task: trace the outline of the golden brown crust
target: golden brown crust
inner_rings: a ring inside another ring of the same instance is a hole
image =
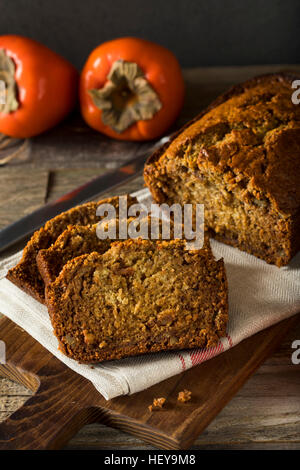
[[[54,282],[46,287],[46,302],[53,327],[62,351],[67,355],[81,362],[97,362],[164,350],[214,346],[225,333],[228,317],[227,282],[223,260],[215,261],[208,247],[201,250],[187,251],[183,240],[156,242],[138,239],[132,239],[113,243],[109,251],[102,255],[95,253],[78,257],[68,262]]]
[[[285,74],[272,74],[255,78],[232,88],[226,93],[222,95],[205,110],[176,134],[171,141],[155,152],[149,159],[145,167],[144,174],[145,181],[156,201],[161,202],[172,202],[172,192],[176,192],[176,173],[183,168],[189,178],[192,173],[200,178],[207,175],[222,179],[229,194],[240,188],[240,201],[247,205],[253,202],[260,206],[267,204],[270,208],[270,225],[275,222],[271,218],[275,216],[283,220],[278,222],[281,235],[285,237],[282,260],[277,253],[264,252],[264,248],[257,247],[256,253],[252,241],[246,240],[242,243],[234,233],[223,234],[217,231],[216,237],[278,265],[287,264],[291,257],[300,247],[299,229],[295,231],[295,219],[299,219],[300,209],[300,106],[293,104],[291,98],[293,90],[290,83],[298,77]],[[202,202],[204,201],[179,201],[181,202]]]
[[[44,282],[37,268],[36,259],[39,250],[48,248],[69,225],[89,225],[97,223],[100,219],[96,214],[96,210],[99,205],[105,203],[110,203],[117,209],[119,201],[118,197],[112,198],[107,198],[101,201],[91,202],[77,206],[61,214],[50,220],[40,229],[34,233],[24,249],[22,258],[18,264],[8,272],[6,277],[13,283],[40,302],[44,304]],[[128,206],[137,203],[136,198],[128,197]]]

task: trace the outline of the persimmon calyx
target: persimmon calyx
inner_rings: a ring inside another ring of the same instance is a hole
[[[96,107],[102,110],[102,122],[118,133],[122,133],[124,131],[137,121],[150,119],[161,109],[162,105],[158,95],[146,79],[142,70],[136,63],[120,60],[116,60],[112,66],[107,78],[108,80],[104,87],[100,89],[90,89],[89,93]]]
[[[15,80],[15,64],[13,60],[7,55],[4,49],[0,49],[0,112],[6,114],[15,111],[19,108],[19,103],[17,99],[17,93],[18,89],[17,84]]]

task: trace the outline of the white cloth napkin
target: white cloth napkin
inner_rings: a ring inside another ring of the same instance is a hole
[[[107,399],[126,394],[132,394],[179,373],[215,356],[234,346],[244,339],[269,326],[300,312],[300,252],[287,267],[277,268],[239,250],[211,240],[212,248],[216,259],[224,257],[229,286],[229,310],[230,319],[226,336],[221,340],[217,346],[206,350],[200,349],[158,353],[102,363],[92,368],[88,365],[79,364],[63,355],[58,349],[57,340],[53,333],[46,307],[37,302],[14,285],[4,277],[8,269],[16,264],[21,256],[21,251],[0,263],[0,312],[8,317],[31,335],[55,356],[73,370],[90,380],[98,391]],[[139,200],[147,205],[152,200],[147,189],[135,193]]]

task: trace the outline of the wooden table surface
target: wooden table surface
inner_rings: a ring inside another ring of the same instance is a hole
[[[28,140],[0,139],[0,228],[47,202],[52,200],[95,176],[115,168],[123,161],[147,150],[151,144],[122,143],[110,140],[91,130],[82,121],[76,112],[60,126],[41,136]],[[291,356],[294,350],[290,347],[293,341],[300,338],[300,324],[290,334],[278,349],[258,370],[195,442],[193,449],[300,449],[300,365],[292,365]],[[300,65],[278,66],[223,67],[188,69],[184,71],[187,89],[185,106],[174,129],[195,115],[215,97],[231,85],[256,75],[281,70],[297,71],[300,75]],[[129,435],[102,425],[92,424],[83,428],[67,445],[67,449],[152,449],[148,445]],[[23,387],[6,379],[0,378],[0,422],[23,404],[32,393]],[[143,182],[142,175],[138,177],[109,194],[119,194],[136,190],[142,188]],[[5,256],[23,246],[19,246],[6,252]]]

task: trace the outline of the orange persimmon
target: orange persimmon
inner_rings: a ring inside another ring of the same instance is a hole
[[[166,132],[180,112],[184,98],[184,83],[179,63],[173,53],[166,48],[152,42],[136,38],[128,37],[106,42],[100,45],[90,54],[81,73],[79,89],[81,110],[82,115],[89,126],[115,139],[140,141],[154,139]]]
[[[76,103],[78,80],[78,74],[75,68],[66,60],[45,46],[33,40],[18,35],[5,35],[0,37],[0,80],[6,85],[2,88],[0,110],[0,132],[13,137],[27,138],[39,134],[54,126],[64,118],[72,109]]]

